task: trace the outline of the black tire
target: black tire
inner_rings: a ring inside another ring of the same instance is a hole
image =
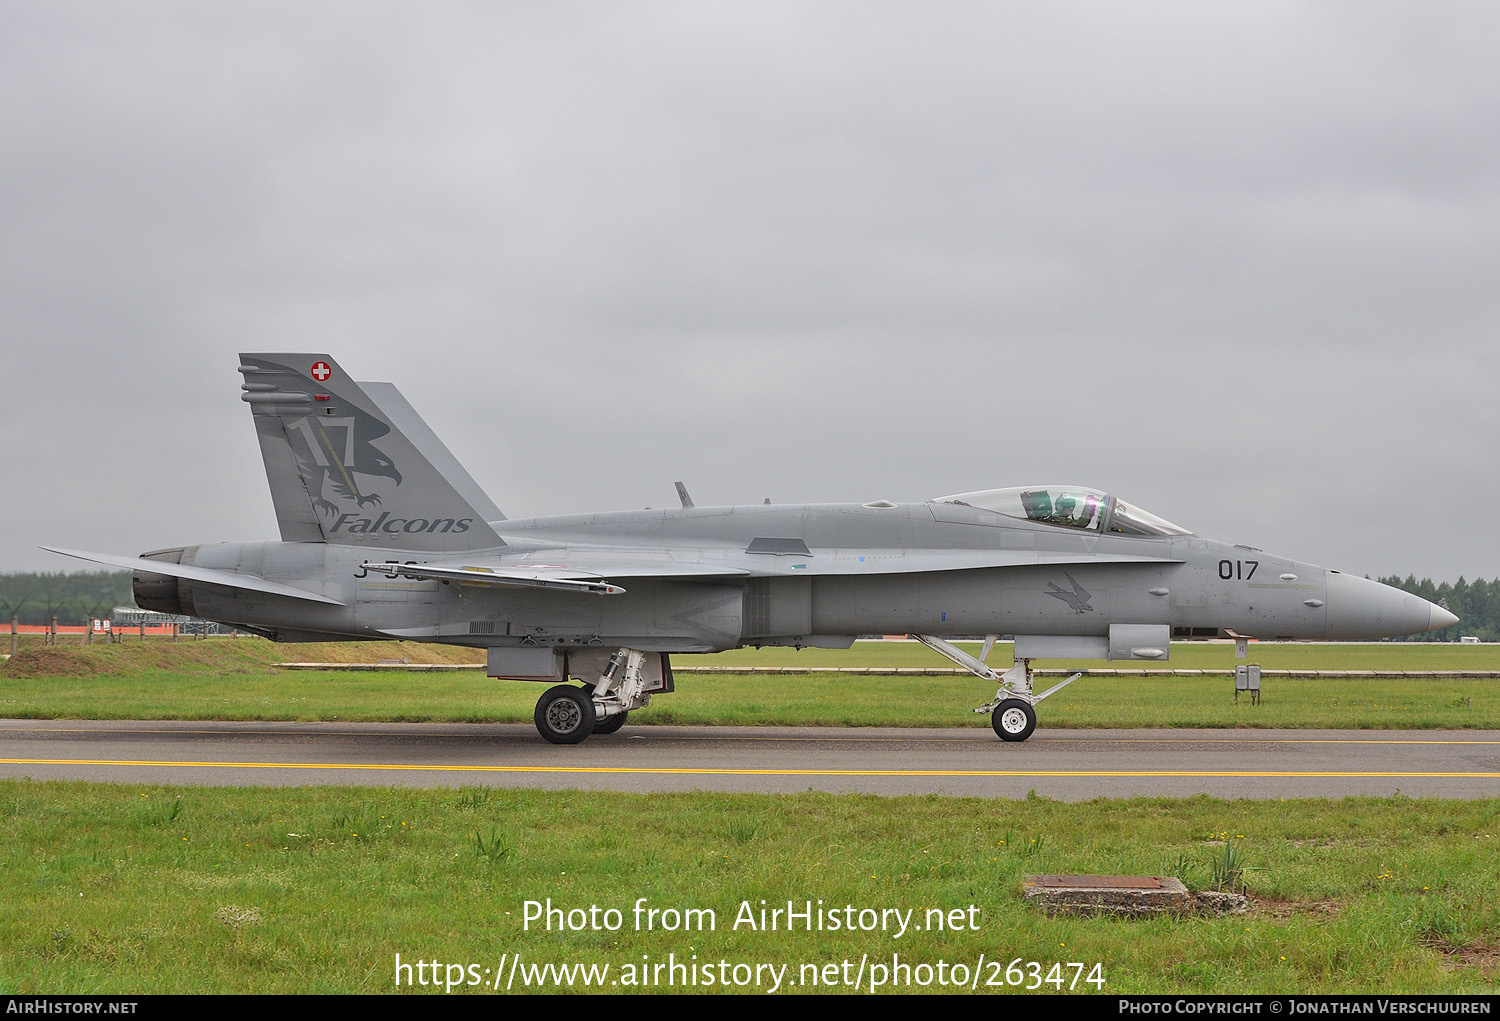
[[[611,734],[619,730],[625,723],[628,715],[628,711],[609,716],[596,718],[596,722],[593,730],[593,734]]]
[[[1036,726],[1036,715],[1033,707],[1023,700],[1014,698],[1003,700],[992,713],[992,726],[996,734],[1004,741],[1018,742],[1026,740],[1033,732]]]
[[[553,744],[575,744],[584,740],[595,730],[596,714],[592,700],[582,689],[569,685],[558,685],[548,690],[538,701],[534,715],[535,725],[543,738]]]

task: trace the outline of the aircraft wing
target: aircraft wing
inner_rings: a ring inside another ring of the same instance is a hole
[[[49,547],[40,547],[48,551],[125,569],[188,579],[231,588],[338,606],[347,605],[340,601],[314,592],[251,575],[145,559]]]
[[[1026,550],[821,549],[804,553],[778,552],[771,555],[720,549],[659,549],[628,551],[594,548],[559,548],[512,557],[422,563],[364,562],[364,569],[394,577],[440,580],[472,585],[550,589],[602,595],[625,594],[621,579],[698,580],[805,575],[821,576],[937,572],[1031,566],[1128,563],[1177,563],[1169,558],[1114,554],[1066,553]]]
[[[1035,550],[883,549],[815,549],[805,555],[787,554],[754,557],[758,561],[772,561],[753,573],[772,577],[786,574],[833,575],[865,575],[891,573],[943,572],[1032,566],[1121,564],[1134,563],[1160,564],[1181,563],[1181,559],[1135,555]]]
[[[563,563],[536,563],[521,561],[507,561],[488,564],[463,564],[451,563],[408,564],[389,562],[365,562],[364,569],[397,577],[454,581],[462,584],[553,589],[603,595],[623,595],[627,589],[606,579],[622,578],[649,578],[696,579],[710,577],[746,577],[749,571],[690,563],[665,562],[608,564],[606,568],[597,562],[594,568]]]

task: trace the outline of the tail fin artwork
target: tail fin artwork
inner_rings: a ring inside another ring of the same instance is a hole
[[[239,371],[245,376],[242,398],[251,406],[283,541],[391,547],[427,552],[456,552],[504,546],[486,519],[500,520],[499,512],[399,393],[387,384],[371,384],[375,396],[349,377],[327,354],[242,354]],[[400,426],[413,430],[410,438]]]
[[[506,517],[392,383],[363,381],[358,384],[375,403],[396,431],[403,434],[470,505],[488,522],[504,521]]]

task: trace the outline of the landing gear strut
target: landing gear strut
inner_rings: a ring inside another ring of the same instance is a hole
[[[598,679],[582,686],[558,685],[548,690],[537,703],[534,718],[537,729],[543,738],[554,744],[577,744],[592,734],[609,734],[619,730],[625,722],[629,711],[647,705],[650,699],[642,669],[645,654],[636,650],[622,648],[612,655]]]
[[[991,701],[973,710],[977,713],[991,713],[994,732],[1004,741],[1017,742],[1026,740],[1034,732],[1037,720],[1034,705],[1082,676],[1081,672],[1074,674],[1039,695],[1033,694],[1031,660],[1019,659],[1011,669],[1001,673],[988,667],[982,660],[994,645],[994,636],[987,637],[981,658],[977,659],[943,639],[932,636],[914,634],[909,636],[925,644],[953,662],[979,677],[997,684],[997,693]]]
[[[597,720],[593,732],[595,734],[610,734],[619,730],[625,724],[629,711],[620,712]]]

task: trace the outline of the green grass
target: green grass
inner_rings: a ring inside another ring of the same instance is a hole
[[[820,966],[900,955],[909,964],[978,960],[1101,963],[1107,993],[1494,993],[1500,990],[1500,874],[1494,867],[1500,801],[1413,801],[1406,798],[1276,802],[1144,799],[1071,803],[841,795],[608,794],[492,789],[279,788],[254,790],[0,781],[0,993],[386,992],[394,989],[395,957],[492,967],[517,952],[529,963],[626,965],[677,959]],[[461,660],[473,652],[405,643],[297,647],[244,639],[36,650],[0,668],[0,715],[42,717],[528,721],[541,686],[461,674],[284,672],[270,665],[283,658],[359,661],[393,658]],[[1043,703],[1043,726],[1500,727],[1500,688],[1493,680],[1267,680],[1263,705],[1234,704],[1228,678],[1086,678]],[[991,692],[973,677],[679,676],[679,690],[632,717],[639,722],[987,726],[968,710]],[[1044,871],[1177,875],[1194,888],[1244,886],[1256,905],[1246,917],[1135,921],[1043,917],[1022,902],[1023,876]],[[979,930],[907,934],[733,931],[737,905],[765,901],[899,909],[978,909]],[[1494,646],[1265,646],[1250,656],[1270,669],[1495,669]],[[848,651],[740,650],[704,663],[943,667],[945,661],[912,643],[861,644]],[[616,907],[626,914],[620,932],[522,931],[523,902],[548,899],[565,907]],[[655,907],[713,908],[720,928],[710,933],[634,932],[628,911],[639,896]],[[1230,647],[1174,646],[1172,667],[1232,667]]]
[[[625,964],[691,958],[797,966],[900,957],[911,964],[979,960],[1101,963],[1106,993],[1495,993],[1500,962],[1499,802],[1414,801],[1406,798],[1275,802],[1141,799],[1084,803],[822,795],[616,794],[490,789],[289,788],[243,789],[0,781],[0,993],[384,992],[394,989],[395,957],[493,967],[504,953],[532,962]],[[1242,917],[1171,919],[1048,918],[1023,904],[1022,879],[1033,873],[1176,874],[1194,888],[1210,887],[1227,859],[1253,897],[1254,911]],[[733,930],[737,907],[809,901],[876,909],[977,909],[978,931],[870,933]],[[563,908],[618,908],[626,924],[618,931],[524,931],[524,901],[549,899]],[[654,908],[713,908],[719,925],[714,932],[634,932],[630,908],[642,896]]]
[[[285,656],[300,659],[455,661],[476,657],[472,650],[407,643],[356,643],[316,646],[279,646],[255,638],[35,650],[0,668],[0,716],[18,718],[323,720],[529,722],[543,685],[487,679],[480,671],[436,674],[277,670],[273,664]],[[1229,677],[1084,677],[1041,704],[1043,727],[1239,727],[1417,729],[1500,729],[1500,681],[1481,679],[1265,679],[1263,704],[1235,703]],[[988,718],[968,711],[991,698],[994,688],[971,676],[681,675],[675,691],[632,715],[632,723],[863,726],[988,726]],[[1458,670],[1495,669],[1500,646],[1365,645],[1257,645],[1254,659],[1268,668]],[[946,661],[915,643],[860,643],[852,650],[741,650],[716,657],[679,657],[676,662],[750,665],[947,666]],[[1236,664],[1231,646],[1174,645],[1172,666],[1223,669]],[[996,666],[1008,665],[1007,645],[991,658]]]
[[[408,641],[280,644],[253,637],[172,640],[152,637],[143,642],[130,635],[118,644],[83,644],[78,636],[61,636],[56,647],[45,648],[39,635],[20,636],[21,662],[0,666],[0,677],[37,673],[78,675],[132,672],[151,668],[235,672],[271,670],[278,661],[374,663],[384,659],[426,663],[482,663],[483,650]],[[1464,645],[1453,643],[1251,643],[1247,660],[1236,660],[1230,642],[1181,642],[1172,644],[1170,661],[1158,665],[1144,662],[1113,664],[1090,661],[1036,661],[1037,668],[1143,668],[1231,669],[1240,662],[1255,662],[1269,669],[1468,671],[1500,669],[1500,644]],[[684,667],[878,667],[951,668],[951,663],[918,643],[909,641],[860,641],[848,650],[771,648],[746,648],[708,655],[673,655],[673,665]],[[1011,665],[1011,643],[1001,642],[990,657],[990,664],[1000,670]],[[978,643],[960,643],[963,648],[977,653]]]

